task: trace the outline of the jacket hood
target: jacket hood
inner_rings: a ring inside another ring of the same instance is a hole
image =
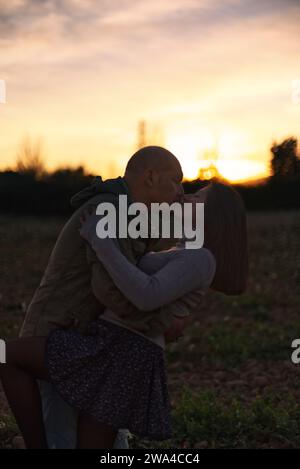
[[[70,202],[72,207],[77,208],[84,204],[84,203],[98,194],[103,193],[110,193],[118,195],[125,194],[130,198],[130,194],[129,189],[123,177],[120,176],[116,178],[108,179],[104,181],[101,176],[96,176],[93,180],[91,184],[77,193],[71,198]]]

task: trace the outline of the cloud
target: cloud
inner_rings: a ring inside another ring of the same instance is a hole
[[[191,41],[209,42],[211,36],[228,25],[240,22],[246,24],[254,18],[259,21],[261,16],[272,17],[277,11],[280,1],[276,0],[271,4],[267,0],[253,1],[228,0],[221,4],[215,0],[154,0],[150,1],[126,0],[115,2],[103,0],[97,2],[90,0],[13,0],[9,3],[0,0],[0,46],[1,50],[0,63],[1,68],[14,65],[45,64],[59,65],[92,60],[93,57],[99,60],[102,53],[105,61],[109,56],[114,60],[119,59],[121,63],[139,53],[139,50],[155,51],[160,48],[176,53],[176,46],[186,49],[187,54],[198,46]],[[288,0],[285,5],[286,12],[297,4]],[[222,42],[227,42],[225,36]]]
[[[299,30],[300,6],[299,1],[285,0],[227,0],[222,3],[216,0],[120,0],[116,2],[109,0],[13,0],[9,2],[0,0],[0,77],[7,80],[9,110],[14,121],[10,123],[10,138],[16,140],[12,132],[21,132],[28,124],[28,131],[37,130],[56,143],[56,148],[69,142],[76,127],[82,148],[95,139],[95,149],[100,145],[100,135],[115,134],[114,142],[126,140],[139,118],[165,121],[170,126],[176,121],[180,129],[182,120],[196,128],[202,126],[217,128],[224,126],[238,127],[243,124],[251,132],[261,131],[269,139],[270,128],[283,129],[285,103],[289,100],[289,87],[292,79],[300,78],[298,59],[300,52]],[[296,121],[297,113],[289,113],[291,129]]]

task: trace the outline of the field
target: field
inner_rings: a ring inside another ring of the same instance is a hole
[[[274,213],[250,213],[249,218],[250,276],[248,292],[240,297],[226,297],[213,293],[207,295],[200,310],[190,318],[190,322],[182,339],[168,348],[167,355],[169,386],[172,403],[174,427],[174,439],[161,443],[148,443],[132,436],[131,447],[198,448],[300,448],[300,367],[291,362],[291,341],[300,337],[300,221],[299,212],[278,212]],[[49,254],[64,220],[60,219],[16,218],[0,217],[0,338],[16,337],[28,304],[45,268]],[[0,394],[0,447],[11,447],[14,436],[19,434],[2,392]]]

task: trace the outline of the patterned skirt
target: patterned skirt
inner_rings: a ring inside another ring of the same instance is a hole
[[[125,428],[141,438],[153,440],[164,440],[172,437],[171,422],[171,409],[168,391],[164,350],[158,345],[146,338],[130,330],[103,319],[99,319],[91,325],[91,334],[86,335],[70,330],[54,330],[49,334],[46,344],[46,364],[52,382],[63,399],[79,411],[94,418],[101,423],[110,425],[116,429]]]

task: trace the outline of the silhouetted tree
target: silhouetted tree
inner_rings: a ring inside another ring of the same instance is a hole
[[[47,173],[43,178],[43,180],[58,187],[75,188],[79,187],[83,185],[87,185],[93,176],[87,175],[83,166],[79,166],[76,168],[59,168],[51,173]]]
[[[282,143],[278,144],[274,142],[271,148],[271,151],[273,155],[271,162],[272,173],[274,179],[279,180],[290,178],[293,178],[300,174],[300,163],[297,154],[297,139],[291,137],[284,140]]]
[[[213,149],[207,150],[204,152],[203,157],[204,161],[209,162],[209,164],[204,166],[199,169],[198,174],[198,179],[205,181],[206,180],[225,181],[225,180],[221,175],[218,170],[217,165],[217,163],[219,156],[218,150],[215,146]]]
[[[25,137],[23,141],[20,145],[17,155],[16,169],[18,173],[26,175],[31,177],[34,179],[38,179],[42,177],[46,172],[44,163],[43,158],[41,141],[37,140],[35,143],[31,141],[29,137]]]
[[[199,169],[198,175],[198,179],[203,180],[220,180],[222,179],[220,174],[216,166],[212,163],[207,167]]]

